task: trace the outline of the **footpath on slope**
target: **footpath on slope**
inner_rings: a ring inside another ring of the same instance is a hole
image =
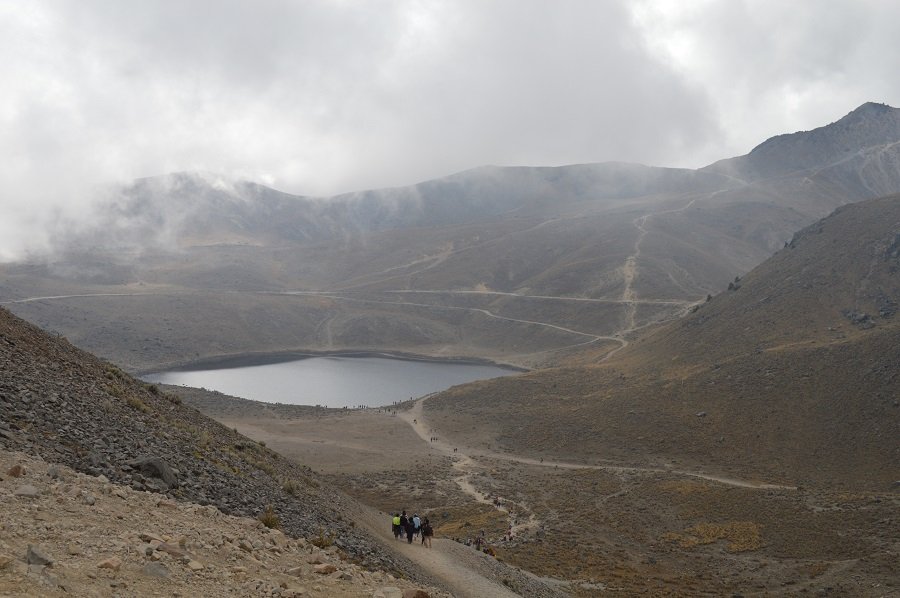
[[[475,466],[473,458],[478,456],[542,467],[565,469],[586,469],[628,473],[666,474],[697,478],[735,487],[765,490],[775,489],[786,490],[796,490],[796,486],[791,486],[752,481],[698,472],[674,469],[577,463],[556,460],[538,459],[500,453],[489,450],[450,445],[423,417],[423,403],[435,394],[430,394],[416,400],[409,410],[398,412],[398,416],[408,423],[418,435],[432,447],[457,459],[453,465],[463,474],[456,480],[461,489],[479,502],[486,502],[485,497],[472,486],[468,479],[471,474],[467,472]]]
[[[410,544],[404,539],[397,540],[393,537],[390,527],[390,515],[378,512],[373,509],[366,509],[355,518],[373,535],[383,541],[385,547],[412,561],[423,569],[424,573],[442,583],[445,588],[458,598],[479,598],[488,596],[500,598],[516,597],[520,595],[507,588],[498,579],[508,579],[523,576],[506,566],[485,555],[446,539],[434,539],[432,549],[425,548],[417,540]],[[528,592],[528,596],[557,596],[552,593],[542,593]],[[512,586],[521,585],[522,580],[518,580]]]

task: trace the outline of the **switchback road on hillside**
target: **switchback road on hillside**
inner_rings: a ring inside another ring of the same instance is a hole
[[[493,451],[452,445],[442,438],[440,432],[431,432],[437,429],[425,420],[423,413],[423,403],[436,394],[430,394],[415,401],[410,410],[398,412],[398,416],[410,425],[420,438],[436,449],[457,459],[456,468],[464,472],[469,471],[477,466],[473,457],[484,457],[534,466],[576,470],[585,469],[624,473],[664,474],[702,479],[729,486],[751,489],[766,490],[797,490],[795,486],[783,485],[745,480],[701,472],[681,470],[677,469],[576,463],[556,460],[543,460],[500,453]],[[480,502],[484,502],[482,494],[474,490],[467,478],[463,483],[457,482],[462,490]],[[433,442],[429,439],[435,436],[439,439]],[[468,478],[472,473],[465,473],[464,477]]]

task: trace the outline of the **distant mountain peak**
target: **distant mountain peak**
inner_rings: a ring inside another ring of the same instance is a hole
[[[885,103],[869,102],[865,102],[847,115],[845,118],[855,115],[880,115],[900,110]]]
[[[718,172],[724,172],[748,181],[781,176],[791,173],[811,169],[820,169],[845,159],[869,147],[879,146],[900,141],[900,109],[882,103],[866,102],[835,122],[811,130],[773,136],[755,147],[747,155],[718,162],[706,168]]]

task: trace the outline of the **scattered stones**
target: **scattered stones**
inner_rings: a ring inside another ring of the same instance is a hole
[[[20,477],[25,476],[26,470],[21,464],[17,464],[8,469],[7,474],[12,477]]]
[[[333,564],[327,563],[323,563],[314,566],[313,571],[318,574],[323,575],[329,574],[338,570]]]
[[[403,591],[402,598],[430,598],[429,594],[423,590],[419,589],[408,589]]]

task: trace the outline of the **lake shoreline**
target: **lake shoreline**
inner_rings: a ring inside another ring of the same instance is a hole
[[[495,362],[486,358],[456,356],[440,357],[386,350],[357,350],[348,349],[326,351],[304,350],[244,353],[206,357],[198,359],[181,361],[150,369],[144,369],[133,372],[136,378],[166,372],[186,372],[216,369],[230,369],[283,363],[313,358],[337,357],[381,358],[401,361],[491,366],[520,373],[532,371],[526,368]]]

